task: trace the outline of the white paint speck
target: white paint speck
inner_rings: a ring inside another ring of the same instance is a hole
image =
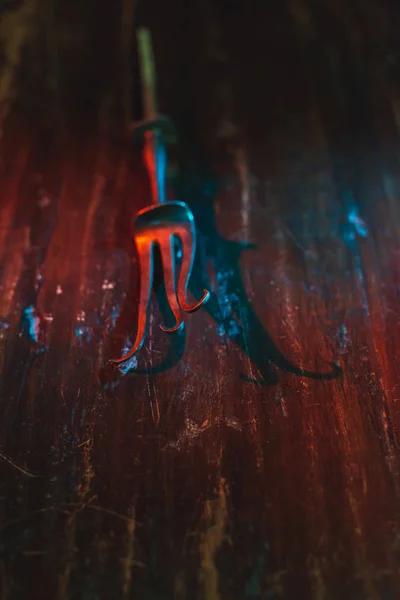
[[[38,203],[40,208],[45,208],[51,204],[51,200],[47,195],[43,195],[39,200],[39,202]]]
[[[102,289],[105,290],[111,290],[115,288],[116,283],[108,280],[109,279],[104,279],[102,286]]]

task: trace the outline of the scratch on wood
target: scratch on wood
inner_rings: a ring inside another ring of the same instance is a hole
[[[68,593],[70,577],[74,566],[76,547],[75,548],[76,534],[76,512],[73,512],[69,517],[67,521],[66,530],[65,553],[65,558],[64,562],[65,566],[63,571],[58,578],[57,600],[68,600],[69,596],[69,591]]]
[[[326,597],[326,589],[322,572],[320,559],[315,556],[311,555],[308,558],[307,562],[309,566],[309,570],[311,579],[311,583],[313,588],[313,598],[316,600],[324,600]]]
[[[1,452],[0,453],[0,458],[2,459],[10,465],[12,466],[20,472],[28,477],[33,478],[40,478],[41,476],[32,473],[23,467],[19,465],[10,458]]]
[[[130,517],[129,517],[111,509],[108,509],[101,506],[90,504],[84,504],[83,508],[89,508],[96,511],[101,512],[108,515],[113,516],[121,520],[128,522],[130,521]]]
[[[65,555],[64,563],[65,567],[63,571],[59,576],[58,581],[58,587],[57,600],[67,600],[69,596],[69,583],[71,574],[75,565],[76,541],[76,527],[78,514],[86,505],[90,506],[90,500],[85,502],[91,488],[91,484],[94,474],[91,462],[91,455],[93,444],[92,440],[88,440],[88,443],[83,448],[83,473],[82,480],[78,487],[78,494],[82,501],[76,505],[76,510],[72,512],[67,521],[66,530]]]
[[[227,488],[225,478],[220,478],[218,493],[218,499],[205,501],[204,510],[204,519],[206,526],[206,530],[202,536],[202,540],[200,544],[201,564],[202,569],[200,582],[204,590],[204,598],[207,600],[220,600],[219,587],[219,576],[218,569],[215,562],[217,553],[226,538],[226,527],[228,522],[227,501]]]
[[[80,448],[92,442],[94,440],[90,439],[87,439],[76,446],[76,449]]]
[[[160,411],[157,397],[156,388],[154,381],[153,380],[152,384],[150,388],[150,376],[146,373],[146,382],[147,390],[149,398],[150,405],[152,417],[154,423],[158,424],[160,420]]]
[[[87,498],[91,488],[91,483],[94,476],[95,475],[92,467],[91,458],[91,454],[93,445],[93,441],[91,438],[83,448],[83,480],[78,488],[80,498],[84,501]]]
[[[132,579],[132,569],[134,558],[134,549],[135,531],[136,525],[135,514],[135,510],[133,507],[132,511],[132,515],[127,524],[127,531],[126,554],[125,558],[123,560],[123,576],[122,574],[123,582],[123,597],[128,599],[130,594]]]

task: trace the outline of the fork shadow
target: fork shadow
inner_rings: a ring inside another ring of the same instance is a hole
[[[227,240],[218,232],[213,203],[216,189],[212,190],[213,183],[208,176],[199,175],[181,180],[177,190],[177,197],[187,203],[194,214],[198,238],[196,258],[189,284],[189,291],[197,299],[205,288],[211,291],[210,299],[203,308],[213,320],[220,335],[238,347],[243,354],[248,357],[260,377],[255,380],[241,373],[241,378],[255,385],[273,385],[277,383],[277,369],[299,376],[319,380],[329,380],[339,377],[342,373],[341,367],[335,363],[330,363],[330,369],[325,372],[317,372],[302,369],[294,364],[283,354],[261,322],[254,310],[247,294],[240,270],[240,258],[243,251],[252,249],[255,245]],[[127,372],[132,375],[157,374],[165,371],[176,365],[182,357],[185,349],[186,335],[184,330],[169,336],[168,350],[163,360],[157,364],[142,369],[135,367]],[[154,275],[154,290],[164,322],[168,323],[171,314],[165,292],[161,269],[156,267]],[[224,278],[223,298],[212,286],[207,273],[207,267],[211,263],[216,274]]]

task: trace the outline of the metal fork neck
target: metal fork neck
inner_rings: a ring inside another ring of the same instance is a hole
[[[158,128],[144,132],[144,140],[143,155],[149,178],[150,183],[152,204],[162,204],[166,202],[166,175],[167,163],[166,148],[162,133]]]

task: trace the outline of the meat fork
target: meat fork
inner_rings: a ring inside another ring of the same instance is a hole
[[[159,325],[164,332],[171,333],[183,328],[184,324],[181,309],[185,312],[193,312],[200,308],[210,297],[209,291],[204,290],[201,299],[191,304],[187,298],[188,285],[194,261],[196,246],[196,232],[193,214],[184,202],[166,200],[166,169],[167,165],[166,146],[166,136],[173,131],[171,120],[157,113],[155,73],[150,32],[142,27],[137,33],[141,82],[144,113],[144,119],[134,125],[134,131],[143,141],[143,156],[149,177],[152,205],[138,212],[134,226],[134,240],[138,251],[140,274],[140,287],[137,334],[132,349],[125,355],[110,362],[117,365],[125,362],[132,358],[142,347],[146,334],[153,280],[154,262],[154,246],[158,245],[161,255],[165,286],[168,302],[175,319],[175,325],[169,328]],[[176,261],[174,238],[180,238],[182,253],[181,267],[177,284],[176,283]]]

